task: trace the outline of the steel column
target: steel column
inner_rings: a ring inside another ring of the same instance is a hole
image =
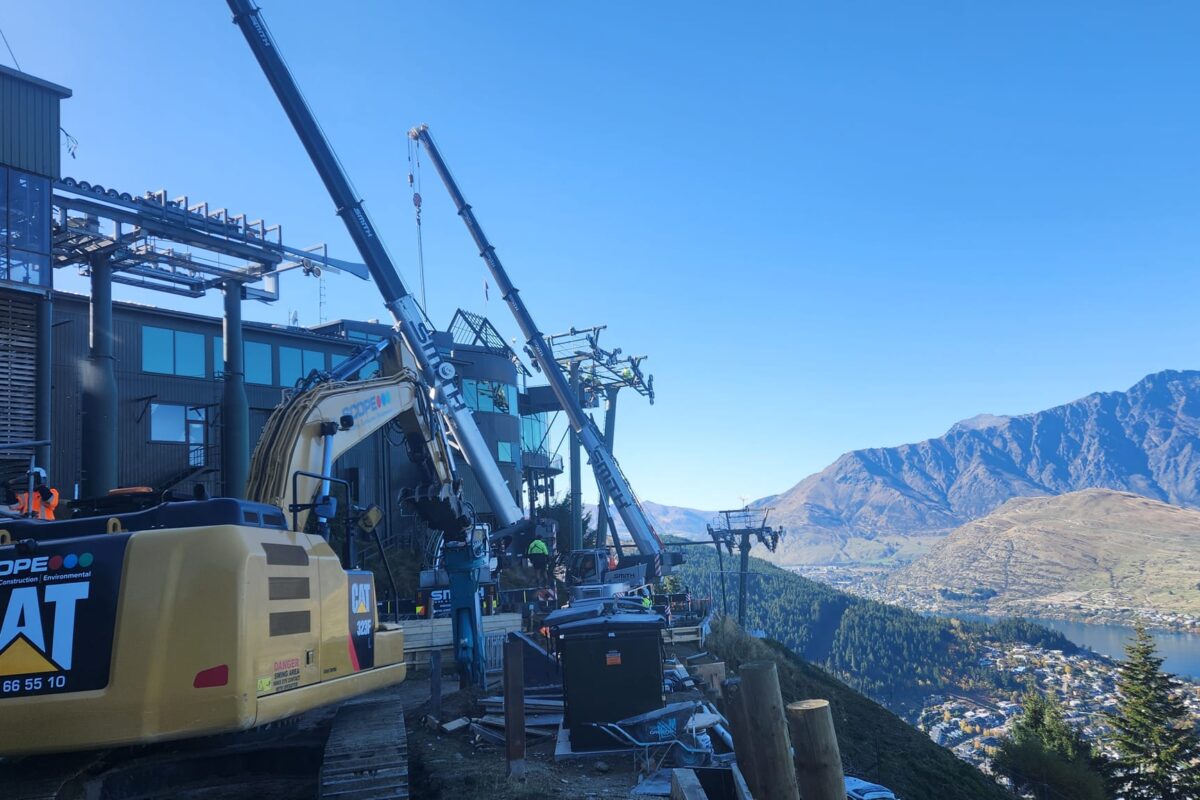
[[[745,628],[745,613],[747,597],[748,567],[748,562],[751,545],[750,540],[750,531],[744,529],[741,533],[740,548],[739,600],[738,605],[738,626]]]
[[[35,386],[35,439],[46,443],[37,446],[34,451],[37,463],[50,477],[52,468],[50,441],[52,437],[51,423],[52,415],[52,329],[53,307],[52,299],[47,295],[37,300],[36,319]],[[56,483],[52,480],[47,480],[52,486]]]
[[[89,334],[89,357],[85,365],[82,395],[82,496],[87,497],[100,497],[118,486],[117,387],[115,375],[112,302],[113,268],[107,257],[99,254],[90,261],[91,285]]]
[[[571,522],[569,553],[583,549],[583,521],[581,475],[581,441],[574,426],[571,426],[569,435],[570,461],[570,478]],[[580,366],[578,362],[572,361],[569,368],[570,389],[572,396],[578,400],[580,395]],[[551,364],[546,370],[553,369]]]
[[[609,386],[606,391],[607,404],[605,417],[604,442],[610,453],[614,451],[616,402],[620,386]],[[597,547],[602,546],[603,541],[609,530],[609,516],[608,499],[602,486],[599,486],[599,499],[597,517]],[[620,555],[621,547],[614,525],[612,532],[613,544]]]
[[[242,286],[240,282],[230,280],[224,283],[223,356],[223,368],[224,374],[221,413],[222,424],[221,435],[222,496],[243,498],[248,477],[250,447],[249,436],[249,411],[244,379],[244,350],[242,316]]]

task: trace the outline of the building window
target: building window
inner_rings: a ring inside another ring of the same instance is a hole
[[[205,338],[203,334],[175,330],[150,326],[142,326],[142,370],[148,372],[203,378],[206,376],[205,350]]]
[[[545,412],[521,416],[521,451],[532,453],[547,453],[547,424]]]
[[[244,340],[243,344],[244,378],[247,383],[266,385],[273,385],[272,364],[272,346],[266,343]],[[214,365],[214,375],[224,374],[224,360],[223,337],[218,336],[213,339]]]
[[[382,337],[378,334],[350,329],[346,329],[346,337],[352,340],[372,344],[379,341]]]
[[[245,379],[250,383],[265,385],[273,385],[272,354],[272,346],[266,343],[251,341],[244,341]]]
[[[4,255],[5,250],[0,247],[0,279],[39,286],[50,286],[50,256],[41,254],[26,253],[16,249],[7,249],[7,256]]]
[[[462,384],[464,399],[468,406],[475,410],[484,412],[517,415],[517,390],[515,386],[500,382],[479,380],[464,378]]]
[[[185,444],[188,449],[188,461],[191,466],[203,466],[205,462],[206,409],[201,406],[161,403],[151,403],[150,409],[151,441],[157,442]]]
[[[50,254],[50,187],[47,179],[12,170],[10,174],[8,197],[8,243],[10,247],[34,253]]]
[[[515,463],[513,443],[501,441],[497,443],[497,455],[499,463]]]
[[[319,351],[287,347],[279,347],[279,376],[280,384],[284,386],[292,386],[305,377],[314,369],[322,371],[326,370],[326,355],[323,351]]]
[[[50,236],[50,189],[48,179],[0,167],[0,279],[15,282],[47,287],[51,285]]]

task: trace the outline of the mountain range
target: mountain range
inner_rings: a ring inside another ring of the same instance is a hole
[[[775,508],[771,521],[788,529],[777,553],[761,555],[783,564],[889,561],[909,561],[923,554],[955,528],[986,515],[1014,497],[1049,496],[1093,488],[1123,491],[1178,506],[1200,507],[1200,372],[1170,370],[1148,375],[1126,391],[1099,392],[1044,411],[1012,416],[982,415],[956,423],[941,437],[895,447],[854,450],[782,493],[752,503]],[[694,537],[705,534],[702,521],[710,521],[713,513],[654,504],[650,516],[666,521],[667,532]]]

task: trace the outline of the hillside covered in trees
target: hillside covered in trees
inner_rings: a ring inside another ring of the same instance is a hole
[[[818,697],[829,701],[845,774],[881,783],[906,800],[1002,800],[1014,797],[990,778],[933,742],[925,735],[873,701],[854,691],[824,671],[799,658],[777,642],[753,639],[728,620],[717,620],[706,646],[735,671],[743,663],[765,659],[773,660],[777,666],[781,692],[785,703]]]
[[[970,623],[926,616],[848,594],[784,570],[757,558],[750,559],[746,629],[759,630],[813,664],[823,667],[846,684],[910,718],[930,694],[988,688],[1020,692],[1023,688],[1014,677],[980,664],[978,646],[984,639],[1003,642],[1020,641],[1072,653],[1077,648],[1058,633],[1018,620],[995,624]],[[711,548],[687,547],[686,563],[675,572],[694,596],[711,596],[718,611],[723,604],[718,558]],[[736,559],[725,557],[726,579],[730,615],[736,614],[737,588]]]

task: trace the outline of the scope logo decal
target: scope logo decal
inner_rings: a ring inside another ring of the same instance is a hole
[[[18,554],[13,547],[0,554],[0,700],[9,697],[104,688],[108,683],[117,603],[124,553],[130,534],[40,544],[31,554]]]
[[[350,404],[344,407],[341,412],[342,416],[351,416],[357,424],[364,419],[380,412],[393,403],[392,390],[387,390],[376,395]]]

